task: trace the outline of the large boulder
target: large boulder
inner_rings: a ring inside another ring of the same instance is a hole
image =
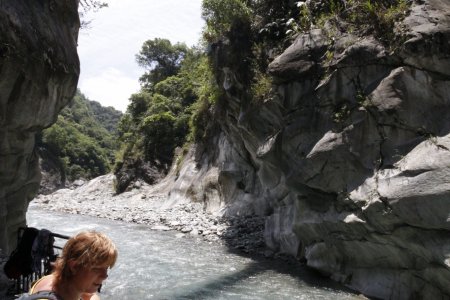
[[[79,25],[78,0],[44,1],[26,1],[4,0],[0,2],[0,249],[7,254],[15,247],[17,228],[26,224],[25,216],[29,201],[33,199],[39,188],[40,174],[38,157],[35,147],[35,134],[55,122],[58,113],[74,96],[79,75],[79,61],[77,53],[77,41]]]

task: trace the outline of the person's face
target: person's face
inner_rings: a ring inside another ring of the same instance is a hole
[[[81,292],[86,293],[96,293],[103,282],[108,276],[107,272],[108,272],[109,265],[105,264],[103,265],[98,265],[85,269],[81,270],[77,272],[73,279],[76,286]]]

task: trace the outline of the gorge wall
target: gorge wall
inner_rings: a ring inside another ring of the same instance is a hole
[[[37,154],[35,150],[35,134],[55,122],[58,113],[75,95],[79,74],[79,61],[77,53],[77,40],[79,27],[78,0],[44,1],[29,1],[1,0],[0,5],[0,249],[5,255],[14,249],[17,237],[17,228],[26,224],[25,216],[29,201],[34,198],[39,188],[40,176]]]
[[[217,114],[221,129],[211,142],[215,147],[197,145],[186,158],[171,186],[170,201],[175,202],[185,198],[204,203],[205,208],[215,213],[266,215],[265,236],[266,244],[275,251],[306,259],[307,265],[364,294],[385,299],[448,299],[450,294],[450,4],[447,0],[414,1],[409,15],[396,26],[398,48],[393,51],[370,36],[363,38],[342,31],[331,40],[326,29],[315,29],[296,38],[292,45],[270,64],[269,73],[274,80],[273,96],[254,106],[242,97],[242,87],[232,66],[220,61],[223,73],[219,80],[227,95],[226,103]],[[217,50],[216,57],[226,57],[227,47],[226,42]]]

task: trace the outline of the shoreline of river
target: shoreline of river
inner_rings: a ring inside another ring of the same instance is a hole
[[[142,182],[137,182],[130,190],[118,195],[114,194],[112,187],[113,175],[109,174],[94,179],[88,182],[81,182],[72,188],[62,189],[48,195],[38,195],[30,204],[46,210],[85,215],[147,225],[153,230],[165,231],[170,230],[178,231],[177,237],[200,237],[211,243],[219,243],[227,245],[230,249],[251,255],[261,255],[267,258],[291,259],[286,256],[274,252],[266,248],[264,240],[264,217],[256,216],[228,217],[216,216],[205,211],[200,203],[185,202],[169,206],[165,205],[165,195],[156,193],[154,187]]]
[[[282,260],[299,266],[304,265],[294,258],[283,254],[279,254],[267,249],[264,240],[264,217],[252,216],[233,217],[225,218],[219,215],[214,215],[205,211],[200,203],[185,202],[172,205],[167,204],[165,195],[157,192],[154,187],[141,182],[136,182],[131,189],[119,195],[115,195],[112,188],[113,175],[109,174],[94,179],[88,182],[81,182],[73,187],[59,190],[49,195],[38,195],[29,205],[43,210],[83,215],[138,224],[144,224],[153,230],[162,231],[175,230],[177,238],[200,238],[212,244],[216,243],[227,246],[229,252],[259,260]],[[355,299],[368,299],[361,295],[355,294]],[[352,293],[344,287],[340,288],[336,283],[336,288]]]

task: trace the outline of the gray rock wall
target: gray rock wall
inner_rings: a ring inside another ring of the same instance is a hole
[[[271,63],[269,70],[275,81],[273,97],[253,107],[240,97],[242,88],[231,68],[224,68],[221,80],[228,95],[226,106],[221,114],[221,133],[213,143],[218,146],[196,157],[182,166],[171,194],[173,202],[186,196],[224,214],[266,214],[265,243],[275,251],[306,259],[307,265],[365,294],[385,299],[446,299],[450,297],[450,17],[450,3],[445,0],[414,1],[411,13],[398,27],[406,38],[395,53],[371,37],[361,38],[345,33],[339,34],[332,46],[326,32],[318,29],[298,37],[288,49]],[[327,50],[333,52],[332,59],[325,59]],[[201,191],[209,186],[207,193]]]
[[[26,224],[25,215],[29,203],[34,197],[39,187],[40,175],[35,147],[35,134],[54,123],[59,112],[72,98],[76,90],[79,73],[79,62],[76,49],[79,25],[78,0],[42,1],[30,1],[0,0],[0,7],[0,248],[6,255],[15,247],[17,228]]]

